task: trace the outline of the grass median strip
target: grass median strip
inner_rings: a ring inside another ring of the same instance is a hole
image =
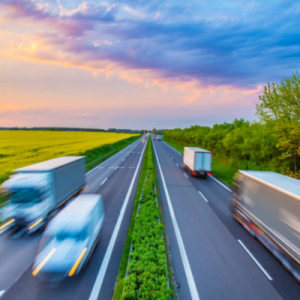
[[[168,299],[173,291],[169,288],[168,279],[169,273],[167,265],[167,253],[164,238],[164,227],[161,221],[161,216],[156,189],[156,175],[151,142],[149,139],[145,154],[131,221],[117,280],[113,300],[158,299]]]

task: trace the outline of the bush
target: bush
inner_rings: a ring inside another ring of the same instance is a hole
[[[139,213],[135,218],[135,224],[132,236],[132,251],[130,254],[130,260],[128,266],[128,276],[124,278],[122,299],[127,300],[144,299],[167,300],[172,291],[168,288],[168,280],[167,282],[168,273],[166,261],[166,249],[163,238],[164,228],[160,221],[160,212],[156,200],[157,197],[155,189],[155,183],[156,177],[154,165],[152,148],[149,144],[149,151],[147,159],[147,176],[143,188],[140,203]]]

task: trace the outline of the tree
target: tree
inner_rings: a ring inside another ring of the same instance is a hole
[[[258,98],[262,101],[256,106],[257,114],[262,122],[271,125],[272,130],[271,134],[275,136],[278,140],[276,147],[282,151],[282,154],[278,157],[281,159],[291,158],[293,160],[294,172],[298,172],[300,149],[300,123],[299,125],[300,117],[300,75],[296,72],[291,77],[283,79],[279,84],[277,83],[268,84],[264,89],[264,94]]]
[[[152,129],[152,133],[155,134],[156,134],[156,127],[155,127]]]

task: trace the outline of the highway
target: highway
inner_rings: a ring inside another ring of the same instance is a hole
[[[230,189],[214,177],[203,179],[191,177],[183,168],[181,154],[165,143],[155,140],[154,145],[160,194],[170,250],[174,268],[176,282],[180,282],[180,288],[177,290],[180,298],[185,300],[239,299],[285,299],[293,300],[300,299],[300,286],[289,273],[259,241],[255,239],[239,224],[233,219],[229,209]]]
[[[20,234],[7,231],[0,235],[0,255],[1,259],[0,270],[0,299],[18,299],[76,299],[80,300],[111,299],[125,242],[141,167],[146,143],[142,143],[140,139],[97,166],[86,174],[86,188],[82,193],[98,193],[102,195],[104,200],[106,218],[99,242],[85,270],[77,276],[71,277],[57,283],[45,283],[32,275],[32,265],[42,233],[21,236]]]

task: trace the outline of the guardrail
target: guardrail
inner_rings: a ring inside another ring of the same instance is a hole
[[[88,167],[93,164],[97,162],[111,154],[120,150],[121,149],[117,149],[115,150],[114,150],[111,152],[105,155],[90,163],[85,166]]]

